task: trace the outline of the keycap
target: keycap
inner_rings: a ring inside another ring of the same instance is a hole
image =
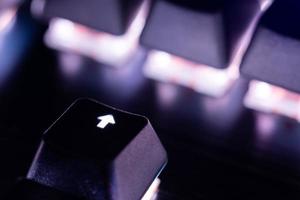
[[[32,11],[35,15],[49,20],[49,27],[45,34],[44,40],[47,46],[56,50],[71,53],[75,53],[81,56],[86,57],[100,63],[110,67],[121,68],[128,65],[132,65],[135,60],[139,59],[139,38],[144,25],[148,10],[148,2],[141,0],[131,0],[127,1],[121,0],[89,0],[84,2],[77,0],[57,1],[45,0],[34,0],[32,4]]]
[[[50,187],[45,186],[29,180],[24,179],[19,181],[18,182],[3,198],[0,199],[7,200],[18,200],[22,199],[23,200],[84,200],[83,198],[79,198],[75,196],[70,195],[54,189]]]
[[[126,0],[128,1],[120,0],[87,0],[83,2],[82,0],[34,0],[32,4],[32,10],[34,14],[46,19],[58,18],[62,18],[67,19],[72,21],[86,26],[93,29],[106,32],[113,34],[118,35],[124,34],[130,23],[137,11],[143,0]]]
[[[136,115],[107,106],[88,99],[79,99],[44,133],[43,139],[27,176],[27,178],[40,184],[77,196],[93,200],[107,199],[118,200],[137,200],[141,198],[151,184],[156,178],[166,164],[167,160],[167,154],[158,137],[155,133],[149,121],[144,117]]]
[[[243,63],[241,71],[243,75],[251,79],[254,79],[272,84],[289,90],[298,93],[300,92],[300,70],[299,66],[300,60],[299,53],[300,55],[300,29],[296,22],[300,16],[300,2],[296,0],[276,0],[264,16],[259,26]]]
[[[146,48],[160,50],[181,57],[194,62],[218,68],[227,68],[230,63],[242,49],[246,48],[248,43],[241,45],[241,40],[245,39],[246,35],[252,32],[259,18],[263,11],[260,2],[255,0],[204,0],[200,1],[192,0],[185,1],[181,0],[159,0],[154,1],[150,15],[148,19],[141,38],[141,42]]]

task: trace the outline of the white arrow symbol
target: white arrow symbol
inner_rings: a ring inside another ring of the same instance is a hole
[[[97,124],[97,127],[103,129],[109,124],[115,124],[115,121],[113,116],[111,115],[106,115],[102,116],[99,116],[97,119],[101,121]]]

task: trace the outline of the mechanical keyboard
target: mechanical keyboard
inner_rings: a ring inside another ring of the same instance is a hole
[[[89,0],[83,1],[35,0],[14,1],[0,0],[0,199],[7,200],[23,199],[28,200],[100,200],[104,199],[119,200],[157,200],[272,199],[296,199],[300,197],[299,143],[300,139],[300,78],[298,73],[299,31],[296,25],[300,9],[300,3],[296,0],[183,0]]]

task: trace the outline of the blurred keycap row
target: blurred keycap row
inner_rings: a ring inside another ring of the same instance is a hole
[[[200,93],[215,97],[223,96],[232,87],[236,80],[242,77],[250,80],[250,87],[245,99],[245,106],[267,112],[279,113],[300,120],[300,76],[298,64],[300,60],[298,54],[300,50],[300,33],[297,23],[300,13],[300,3],[296,0],[172,0],[88,0],[84,2],[77,0],[31,0],[31,13],[38,19],[49,25],[48,29],[45,35],[45,43],[50,47],[57,50],[70,52],[89,57],[101,63],[118,68],[126,67],[135,57],[141,48],[147,50],[147,58],[142,69],[146,77],[160,81],[181,85],[192,89]],[[14,5],[16,1],[2,1],[0,5],[1,13]]]

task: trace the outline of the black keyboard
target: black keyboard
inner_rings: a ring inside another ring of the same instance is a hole
[[[23,199],[28,200],[155,200],[266,199],[298,199],[300,195],[299,145],[300,139],[300,78],[298,73],[299,33],[297,22],[300,3],[296,0],[152,0],[89,0],[83,1],[57,0],[27,0],[23,1],[0,1],[0,199],[7,200]]]

